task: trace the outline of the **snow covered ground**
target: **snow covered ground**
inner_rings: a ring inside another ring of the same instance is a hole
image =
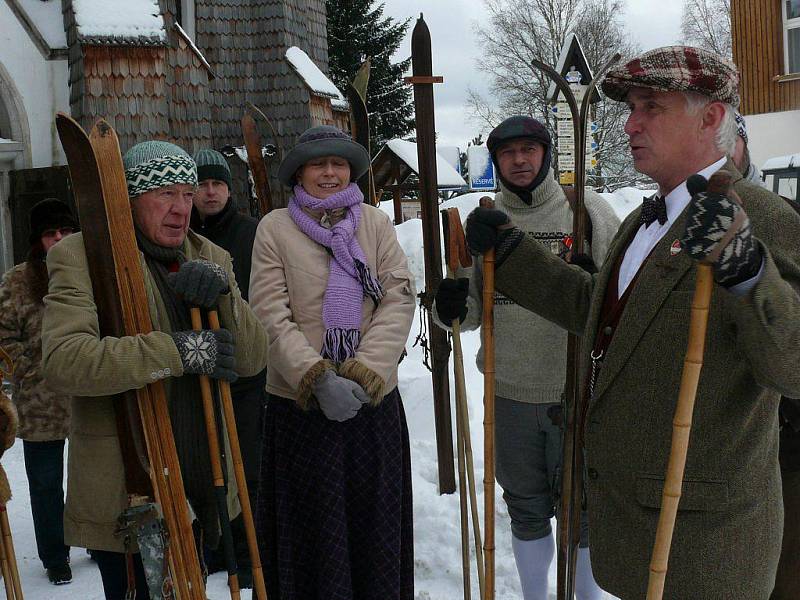
[[[457,494],[439,495],[431,383],[430,375],[423,364],[421,347],[412,347],[419,330],[419,318],[416,314],[407,345],[408,355],[400,366],[400,391],[404,401],[411,440],[414,506],[416,600],[457,600],[463,597],[460,546],[459,498]],[[22,444],[18,442],[3,457],[3,465],[8,473],[14,495],[8,506],[16,553],[25,597],[34,600],[103,600],[103,594],[98,570],[82,549],[72,549],[71,557],[74,580],[70,585],[54,587],[47,580],[37,556],[29,505],[27,482],[22,455]],[[483,445],[482,378],[474,362],[480,342],[478,332],[467,332],[462,337],[479,510],[483,513]],[[511,537],[508,516],[500,488],[496,486],[496,599],[511,600],[521,598],[511,546]],[[418,289],[422,289],[424,282],[421,221],[413,219],[397,227],[398,238],[409,258],[410,267],[416,278]],[[225,576],[219,573],[210,577],[208,591],[209,600],[229,598]],[[484,194],[478,193],[459,197],[446,203],[444,207],[457,206],[463,220]],[[612,198],[615,209],[623,216],[633,208],[629,200]],[[478,598],[474,554],[472,558],[473,598]],[[555,598],[555,560],[550,570],[551,598]],[[390,214],[392,206],[383,206]],[[454,389],[451,366],[451,390]]]

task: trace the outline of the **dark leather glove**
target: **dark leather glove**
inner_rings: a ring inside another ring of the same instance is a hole
[[[177,273],[170,273],[168,277],[170,283],[178,294],[183,297],[184,301],[191,305],[210,308],[216,305],[219,295],[227,293],[229,289],[227,274],[223,267],[212,262],[204,260],[191,260],[182,264]]]
[[[467,301],[469,286],[469,279],[465,278],[453,279],[446,278],[442,280],[436,292],[435,301],[436,310],[441,320],[449,326],[457,318],[461,324],[465,320],[468,310],[467,305]]]
[[[516,247],[524,237],[524,233],[512,225],[508,216],[501,210],[479,207],[471,212],[467,219],[465,235],[468,248],[471,254],[476,255],[482,254],[492,248],[496,248],[495,266],[499,267],[505,259]]]
[[[693,193],[687,212],[687,226],[680,245],[696,260],[705,260],[712,263],[715,281],[727,289],[757,275],[762,265],[762,253],[752,233],[750,221],[741,205],[730,195],[705,191],[702,176],[693,176],[687,183]]]
[[[171,335],[180,355],[184,370],[184,374],[193,374],[206,375],[212,378],[234,382],[239,377],[234,370],[235,364],[234,352],[235,348],[232,335],[226,328],[217,330],[185,331],[172,333]]]
[[[324,415],[330,420],[341,422],[348,420],[354,417],[363,405],[370,402],[370,398],[361,386],[355,382],[339,376],[332,370],[328,369],[315,382],[312,387],[312,391]]]
[[[591,274],[597,273],[598,269],[593,259],[590,255],[583,253],[571,255],[568,261],[571,264],[581,267],[585,271]]]

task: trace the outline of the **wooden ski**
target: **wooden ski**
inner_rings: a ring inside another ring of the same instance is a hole
[[[248,159],[248,164],[253,178],[255,191],[258,200],[260,217],[265,216],[272,208],[272,197],[266,165],[263,158],[261,138],[255,121],[249,113],[245,113],[242,117],[241,122],[244,141]]]
[[[142,269],[139,259],[118,140],[112,128],[102,119],[95,126],[90,139],[78,124],[66,114],[58,113],[56,124],[68,162],[91,273],[99,320],[108,326],[117,328],[115,336],[146,334],[152,330]],[[158,381],[135,391],[150,467],[149,471],[155,498],[159,504],[169,535],[170,591],[180,600],[205,600],[204,586],[197,554],[173,436],[163,383]]]
[[[370,127],[368,110],[366,104],[366,93],[368,85],[370,70],[370,59],[368,58],[361,66],[352,83],[348,84],[348,100],[350,104],[351,120],[351,131],[353,139],[364,147],[371,158],[370,139]],[[358,183],[366,202],[374,206],[378,204],[376,196],[372,166],[370,165],[368,172],[359,179]]]
[[[573,600],[577,550],[580,540],[580,516],[583,502],[583,457],[580,445],[580,434],[589,399],[582,393],[579,378],[579,360],[580,344],[577,336],[570,334],[568,338],[565,392],[565,422],[562,453],[561,482],[557,566],[557,600]],[[585,166],[586,136],[591,100],[597,85],[608,69],[621,58],[617,52],[594,76],[582,101],[580,108],[568,82],[552,67],[534,59],[532,64],[548,76],[562,93],[571,110],[575,151],[575,206],[573,212],[573,255],[584,253],[584,243],[587,227],[584,205],[586,170]]]

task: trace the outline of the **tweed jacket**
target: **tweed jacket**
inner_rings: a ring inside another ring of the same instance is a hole
[[[26,269],[27,263],[21,263],[6,273],[0,286],[0,343],[14,362],[14,371],[10,378],[12,386],[12,398],[19,415],[18,437],[24,440],[35,442],[62,440],[68,437],[70,418],[70,397],[61,390],[48,388],[41,374],[41,329],[44,306],[31,292]]]
[[[715,285],[710,309],[704,361],[698,387],[681,500],[674,534],[664,597],[673,600],[753,600],[769,598],[780,554],[783,514],[778,456],[778,402],[781,393],[794,397],[800,396],[800,248],[800,218],[784,201],[766,190],[742,180],[729,161],[724,168],[730,171],[764,255],[762,278],[746,296],[740,298]],[[672,432],[672,423],[686,349],[696,264],[684,251],[676,252],[671,247],[684,233],[687,211],[683,212],[644,263],[602,364],[585,423],[585,442],[590,542],[593,571],[600,586],[624,600],[644,599]],[[639,227],[639,208],[624,221],[601,271],[593,276],[554,259],[535,244],[524,239],[497,271],[497,287],[516,301],[582,336],[581,380],[586,382],[603,299],[615,263]]]
[[[165,305],[140,253],[153,332],[144,335],[101,338],[82,236],[79,232],[59,242],[48,253],[47,262],[50,279],[42,331],[43,371],[48,384],[75,396],[72,405],[67,494],[64,519],[66,544],[74,546],[120,552],[124,550],[122,540],[114,534],[118,517],[127,504],[124,474],[111,395],[142,387],[158,379],[164,379],[168,401],[170,396],[170,378],[183,376],[183,366],[177,349],[169,334],[170,326]],[[181,249],[188,260],[202,258],[223,266],[227,272],[230,292],[220,297],[218,308],[222,327],[229,329],[234,336],[236,372],[245,377],[262,370],[266,361],[266,335],[237,288],[229,254],[204,238],[189,231]],[[239,507],[235,499],[234,477],[229,479],[231,518],[238,513]]]
[[[309,376],[315,372],[322,359],[320,354],[325,330],[322,319],[322,306],[328,278],[330,258],[325,248],[308,237],[296,226],[287,209],[279,209],[269,213],[259,224],[254,245],[249,297],[254,311],[266,328],[269,340],[269,355],[266,390],[271,393],[296,400],[300,406],[307,407]],[[388,216],[372,206],[363,204],[356,237],[364,252],[371,270],[382,284],[385,294],[377,308],[368,297],[362,302],[361,339],[355,358],[371,376],[365,378],[378,383],[371,391],[362,377],[350,376],[351,369],[340,370],[341,375],[357,381],[377,401],[397,386],[397,365],[407,339],[414,313],[415,295],[413,278]]]

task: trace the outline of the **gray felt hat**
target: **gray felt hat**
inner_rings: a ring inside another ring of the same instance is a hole
[[[344,158],[348,161],[351,167],[351,180],[356,180],[368,170],[370,163],[369,154],[363,146],[352,140],[350,136],[334,126],[322,125],[307,129],[299,138],[297,143],[285,156],[278,169],[278,179],[287,186],[292,187],[295,182],[295,175],[298,169],[311,159],[326,156],[336,156]]]

